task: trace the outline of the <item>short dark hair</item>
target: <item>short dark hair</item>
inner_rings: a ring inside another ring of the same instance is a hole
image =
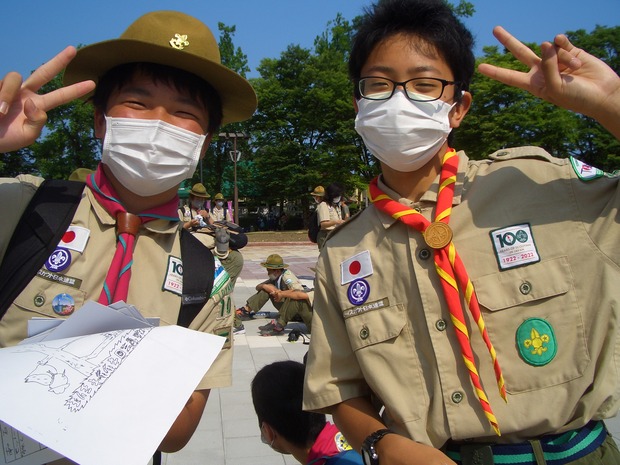
[[[135,76],[140,74],[151,79],[155,83],[163,83],[173,86],[178,92],[186,92],[193,98],[197,100],[205,107],[209,114],[209,123],[208,132],[213,133],[218,130],[222,122],[223,112],[221,98],[215,89],[207,82],[195,75],[186,71],[166,65],[139,62],[119,65],[106,72],[99,80],[92,99],[94,106],[101,111],[105,112],[110,95],[115,91],[121,88]]]
[[[287,360],[272,363],[263,367],[255,376],[251,384],[252,399],[260,427],[261,423],[266,422],[288,441],[298,447],[311,447],[326,424],[326,418],[324,414],[308,412],[302,410],[303,391],[305,368],[303,364],[295,361]]]
[[[338,182],[334,182],[327,186],[325,190],[325,199],[326,199],[331,202],[335,198],[343,195],[344,193],[344,186]]]
[[[436,48],[453,73],[454,79],[459,84],[455,86],[455,100],[459,101],[462,90],[468,90],[474,72],[475,60],[473,52],[474,40],[471,33],[456,16],[445,0],[379,0],[370,7],[366,9],[354,38],[349,61],[349,76],[355,84],[355,95],[358,100],[361,96],[357,84],[361,76],[361,70],[375,47],[387,38],[400,33],[418,38]]]

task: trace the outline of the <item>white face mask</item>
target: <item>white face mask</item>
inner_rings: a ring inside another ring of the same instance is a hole
[[[268,272],[268,276],[269,280],[274,281],[276,281],[279,277],[279,273],[275,272]]]
[[[221,207],[223,206],[223,202],[221,201],[217,201],[216,204],[217,207]]]
[[[432,159],[447,139],[450,131],[449,113],[456,103],[451,105],[443,101],[419,102],[410,100],[398,89],[390,99],[381,101],[365,99],[358,100],[358,111],[355,122],[355,128],[362,138],[366,146],[374,156],[394,170],[404,172],[410,172],[418,170]]]
[[[340,202],[341,198],[340,196],[336,197],[335,197],[332,202],[334,203],[332,204],[338,204]]]
[[[106,116],[106,129],[102,152],[102,162],[108,166],[114,176],[125,188],[138,195],[147,197],[159,194],[173,188],[192,176],[198,163],[206,136],[200,135],[159,120],[147,120],[128,118],[115,118]]]

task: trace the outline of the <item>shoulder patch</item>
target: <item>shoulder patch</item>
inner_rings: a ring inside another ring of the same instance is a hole
[[[573,157],[570,157],[570,162],[577,177],[583,181],[590,181],[602,177],[616,177],[620,176],[620,171],[617,170],[611,173],[607,173],[599,169],[585,163]]]

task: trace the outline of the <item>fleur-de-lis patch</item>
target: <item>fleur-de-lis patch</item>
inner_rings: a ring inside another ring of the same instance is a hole
[[[179,50],[183,50],[185,47],[189,46],[189,42],[187,39],[187,35],[177,33],[169,42],[172,47]]]
[[[517,330],[516,335],[516,342],[520,356],[527,363],[534,366],[542,366],[548,364],[555,356],[557,352],[557,341],[555,337],[553,329],[547,321],[539,318],[530,318],[522,323]]]

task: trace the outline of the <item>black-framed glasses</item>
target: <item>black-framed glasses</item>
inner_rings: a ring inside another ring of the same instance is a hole
[[[398,86],[403,86],[406,95],[410,100],[427,102],[440,99],[443,94],[445,87],[449,85],[455,85],[457,81],[450,81],[438,78],[427,77],[410,79],[402,82],[397,82],[384,77],[378,77],[369,76],[360,79],[358,85],[359,92],[363,98],[374,100],[386,100],[391,98]]]

